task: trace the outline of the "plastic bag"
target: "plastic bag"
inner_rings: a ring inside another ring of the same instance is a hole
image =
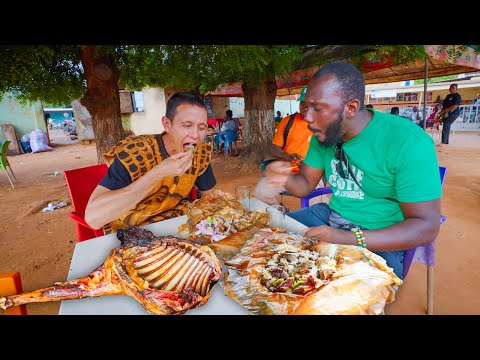
[[[68,204],[65,202],[60,202],[56,204],[52,203],[49,203],[46,207],[42,209],[42,212],[46,212],[55,210],[56,209],[66,207]]]
[[[308,240],[297,234],[276,232],[271,229],[267,228],[261,230],[250,240],[246,244],[237,255],[225,260],[225,264],[229,266],[224,279],[225,294],[234,299],[253,314],[283,314],[287,315],[314,314],[382,314],[386,303],[394,300],[395,291],[393,286],[398,286],[403,283],[386,264],[384,259],[366,249],[357,246],[337,245],[322,242],[315,245]],[[286,247],[291,245],[307,250],[318,252],[320,256],[333,256],[337,262],[336,271],[333,276],[327,284],[305,294],[296,294],[270,291],[261,283],[262,272],[269,260],[277,253]]]
[[[41,129],[37,128],[30,133],[30,145],[32,153],[36,153],[40,152],[49,151],[53,150],[53,148],[47,145],[47,137],[46,135]]]

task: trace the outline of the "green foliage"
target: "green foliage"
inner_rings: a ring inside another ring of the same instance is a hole
[[[363,54],[367,53],[374,50],[372,45],[308,45],[303,48],[302,59],[296,66],[297,69],[300,69],[312,67],[322,66],[329,62],[349,60],[356,65],[360,65],[365,61]]]
[[[53,104],[59,104],[70,103],[73,99],[78,98],[84,93],[86,86],[79,58],[79,50],[77,46],[34,45],[36,46],[0,46],[0,97],[7,92],[12,92],[20,102],[24,103],[41,99]]]
[[[370,46],[365,46],[352,58],[350,60],[353,64],[359,68],[367,61],[376,61],[380,62],[390,60],[393,66],[410,63],[419,60],[423,60],[426,56],[424,45],[368,45]]]
[[[144,86],[172,87],[185,90],[195,90],[201,94],[215,89],[218,84],[235,82],[240,81],[247,77],[258,83],[278,74],[291,71],[295,62],[301,58],[301,47],[297,46],[273,45],[269,46],[255,45],[154,45],[150,46],[125,46],[125,55],[118,64],[121,74],[120,83],[131,89],[140,89]]]
[[[213,90],[219,84],[236,82],[248,78],[252,86],[267,79],[274,79],[275,74],[281,74],[293,70],[295,62],[301,60],[302,46],[272,45],[135,45],[105,46],[96,46],[97,55],[107,54],[114,57],[114,62],[120,71],[120,84],[134,90],[139,90],[144,87],[172,87],[182,90],[190,90],[202,93]],[[80,56],[83,46],[71,45],[37,45],[33,46],[0,46],[0,95],[7,92],[13,93],[21,102],[40,100],[53,104],[65,104],[82,97],[86,91],[86,82]]]
[[[99,55],[107,54],[113,57],[114,62],[120,71],[120,84],[133,90],[139,90],[144,87],[171,87],[203,93],[213,90],[218,84],[231,83],[248,79],[249,85],[253,86],[267,80],[273,80],[275,76],[285,74],[297,69],[321,65],[329,61],[348,59],[358,66],[366,61],[390,59],[394,65],[405,64],[426,57],[423,45],[354,45],[350,46],[332,45],[165,45],[100,45],[95,48]],[[22,102],[40,100],[53,104],[65,104],[82,97],[86,91],[86,82],[80,57],[83,46],[75,45],[36,45],[32,46],[0,46],[0,97],[7,92],[11,92]],[[446,50],[449,57],[458,57],[467,46],[449,45]],[[478,52],[478,45],[470,45],[474,50]]]

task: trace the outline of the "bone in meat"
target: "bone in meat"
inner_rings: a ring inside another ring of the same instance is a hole
[[[113,250],[104,263],[87,276],[64,283],[56,283],[51,287],[0,298],[0,308],[5,309],[15,306],[38,302],[44,302],[123,294],[131,296],[141,303],[146,310],[154,314],[182,314],[187,310],[203,304],[208,300],[210,291],[219,279],[221,275],[221,264],[211,249],[174,236],[155,237],[150,231],[136,227],[129,227],[116,233],[121,245]]]

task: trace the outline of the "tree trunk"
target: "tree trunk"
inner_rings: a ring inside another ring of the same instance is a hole
[[[242,152],[242,157],[249,160],[260,164],[270,152],[269,150],[274,134],[274,104],[277,88],[275,78],[266,81],[255,87],[251,87],[247,79],[243,79],[242,89],[244,94],[245,104],[245,122],[243,125],[243,142],[244,148]]]
[[[124,137],[123,127],[121,122],[119,90],[118,86],[119,72],[114,62],[112,54],[100,54],[99,50],[99,46],[92,45],[88,45],[83,48],[81,55],[82,63],[85,73],[87,84],[87,91],[81,102],[88,110],[92,118],[92,123],[97,149],[98,164],[104,162],[102,154]]]

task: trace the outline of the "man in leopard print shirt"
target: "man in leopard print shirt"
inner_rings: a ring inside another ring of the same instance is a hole
[[[178,216],[184,215],[189,200],[188,196],[194,185],[204,194],[217,184],[210,162],[212,148],[203,142],[207,127],[207,110],[202,100],[195,95],[187,92],[180,92],[173,95],[167,102],[166,114],[161,118],[165,130],[162,134],[135,136],[122,140],[104,154],[105,161],[109,166],[108,172],[93,192],[86,207],[85,220],[93,229],[102,228],[108,234],[131,225],[139,226]],[[194,151],[188,149],[193,145]]]

